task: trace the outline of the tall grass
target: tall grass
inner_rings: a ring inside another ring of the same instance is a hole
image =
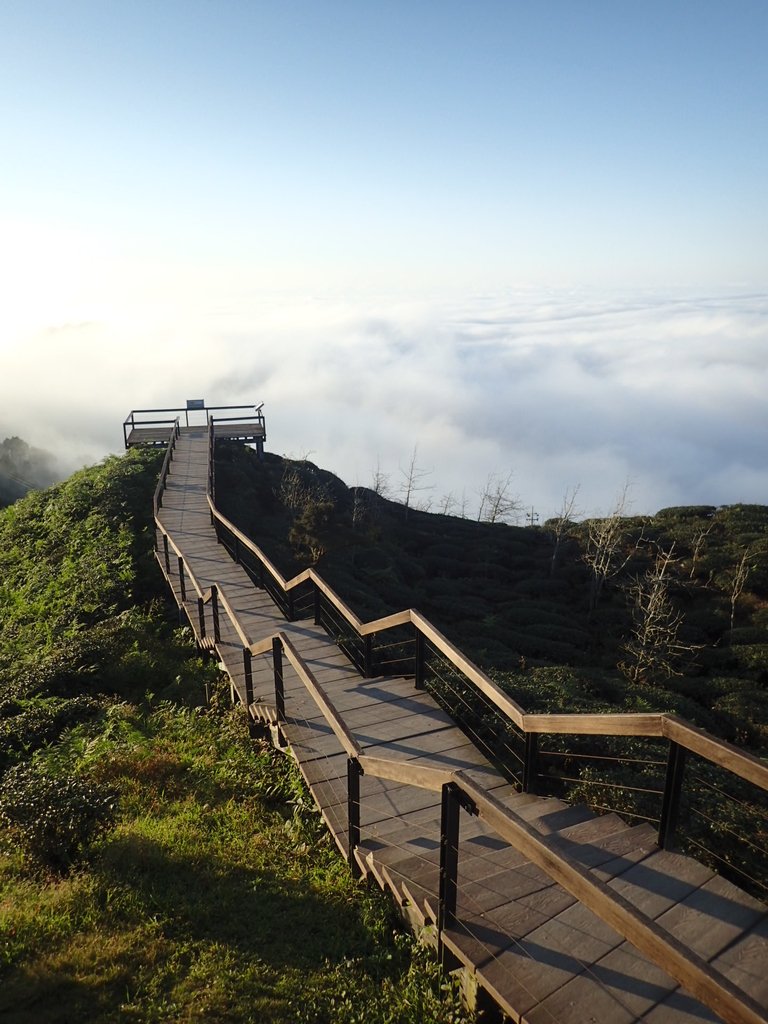
[[[468,1021],[454,987],[443,979],[430,956],[403,933],[387,898],[353,879],[326,834],[291,763],[265,743],[249,740],[241,714],[221,706],[205,711],[164,702],[150,708],[116,703],[101,720],[79,723],[56,744],[34,755],[49,773],[80,774],[116,790],[120,804],[116,828],[97,843],[77,869],[65,877],[41,875],[14,850],[0,855],[0,1019],[14,1024],[87,1021],[314,1022]]]

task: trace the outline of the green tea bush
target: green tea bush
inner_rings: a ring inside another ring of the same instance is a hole
[[[443,972],[431,951],[402,935],[395,935],[395,954],[386,948],[358,958],[349,958],[331,967],[320,983],[307,988],[302,999],[294,1001],[292,1007],[295,1024],[424,1024],[473,1024],[477,1019],[476,1014],[464,1005],[458,978]]]
[[[77,776],[63,777],[51,774],[48,768],[34,761],[17,765],[8,770],[0,783],[0,825],[7,830],[9,838],[19,846],[33,866],[63,874],[75,863],[86,855],[93,843],[110,829],[115,820],[116,798],[111,790]]]
[[[16,761],[57,740],[65,730],[81,722],[96,718],[102,711],[101,705],[91,697],[84,695],[69,699],[50,698],[24,701],[10,700],[0,700],[0,773]]]

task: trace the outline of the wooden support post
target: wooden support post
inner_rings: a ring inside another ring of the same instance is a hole
[[[285,706],[283,670],[282,643],[280,639],[275,637],[272,644],[275,690],[275,702],[278,720],[285,721]]]
[[[350,756],[347,762],[348,806],[348,861],[350,869],[354,877],[360,877],[361,869],[356,857],[355,852],[360,843],[360,778],[362,773],[358,759]]]
[[[186,590],[183,559],[180,555],[178,558],[178,567],[180,586],[180,594],[182,603],[186,600]]]
[[[253,685],[252,662],[252,655],[250,650],[244,646],[243,651],[244,675],[245,683],[246,705],[249,709],[253,701]]]
[[[198,597],[198,614],[200,633],[201,639],[206,637],[205,608],[203,597]]]
[[[529,732],[525,732],[525,745],[523,775],[523,792],[533,794],[536,792],[538,768],[538,734]]]
[[[167,534],[163,533],[163,538],[164,558],[166,569],[168,576],[170,576],[170,566],[169,543]]]
[[[218,587],[214,584],[211,588],[211,598],[214,638],[215,643],[219,643],[221,639],[220,630],[218,595]]]
[[[293,589],[286,592],[287,606],[287,611],[286,616],[289,621],[294,621],[295,617],[294,592]]]
[[[233,555],[235,562],[239,564],[241,560],[240,555],[240,544],[239,539],[236,535],[234,538],[234,550]]]
[[[321,621],[321,592],[319,587],[314,583],[314,625],[320,625]]]
[[[415,652],[414,663],[415,683],[416,689],[423,689],[425,685],[425,639],[423,634],[418,627],[415,627]]]
[[[659,825],[658,844],[663,850],[673,847],[679,818],[680,801],[686,757],[686,749],[675,742],[670,740],[664,791]]]

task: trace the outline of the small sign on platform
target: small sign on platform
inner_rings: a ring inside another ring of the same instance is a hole
[[[187,410],[205,410],[205,399],[187,399],[186,404]]]

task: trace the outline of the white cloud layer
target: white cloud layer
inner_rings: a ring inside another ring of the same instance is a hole
[[[216,296],[172,295],[137,317],[108,303],[91,322],[62,323],[39,330],[15,329],[0,346],[0,437],[13,434],[59,453],[72,468],[122,448],[121,420],[131,408],[182,405],[187,397],[205,397],[210,403],[265,402],[269,451],[309,456],[350,483],[369,484],[377,462],[395,487],[417,444],[419,466],[430,471],[435,505],[446,492],[465,493],[471,510],[488,475],[513,473],[513,488],[525,507],[545,519],[556,512],[566,489],[580,484],[579,501],[583,515],[608,511],[627,479],[632,482],[633,510],[640,513],[678,504],[768,502],[766,447],[768,376],[768,294],[723,293],[715,295],[648,294],[607,296],[584,292],[526,292],[417,302],[381,296],[342,301],[327,297],[259,296],[221,285]]]

